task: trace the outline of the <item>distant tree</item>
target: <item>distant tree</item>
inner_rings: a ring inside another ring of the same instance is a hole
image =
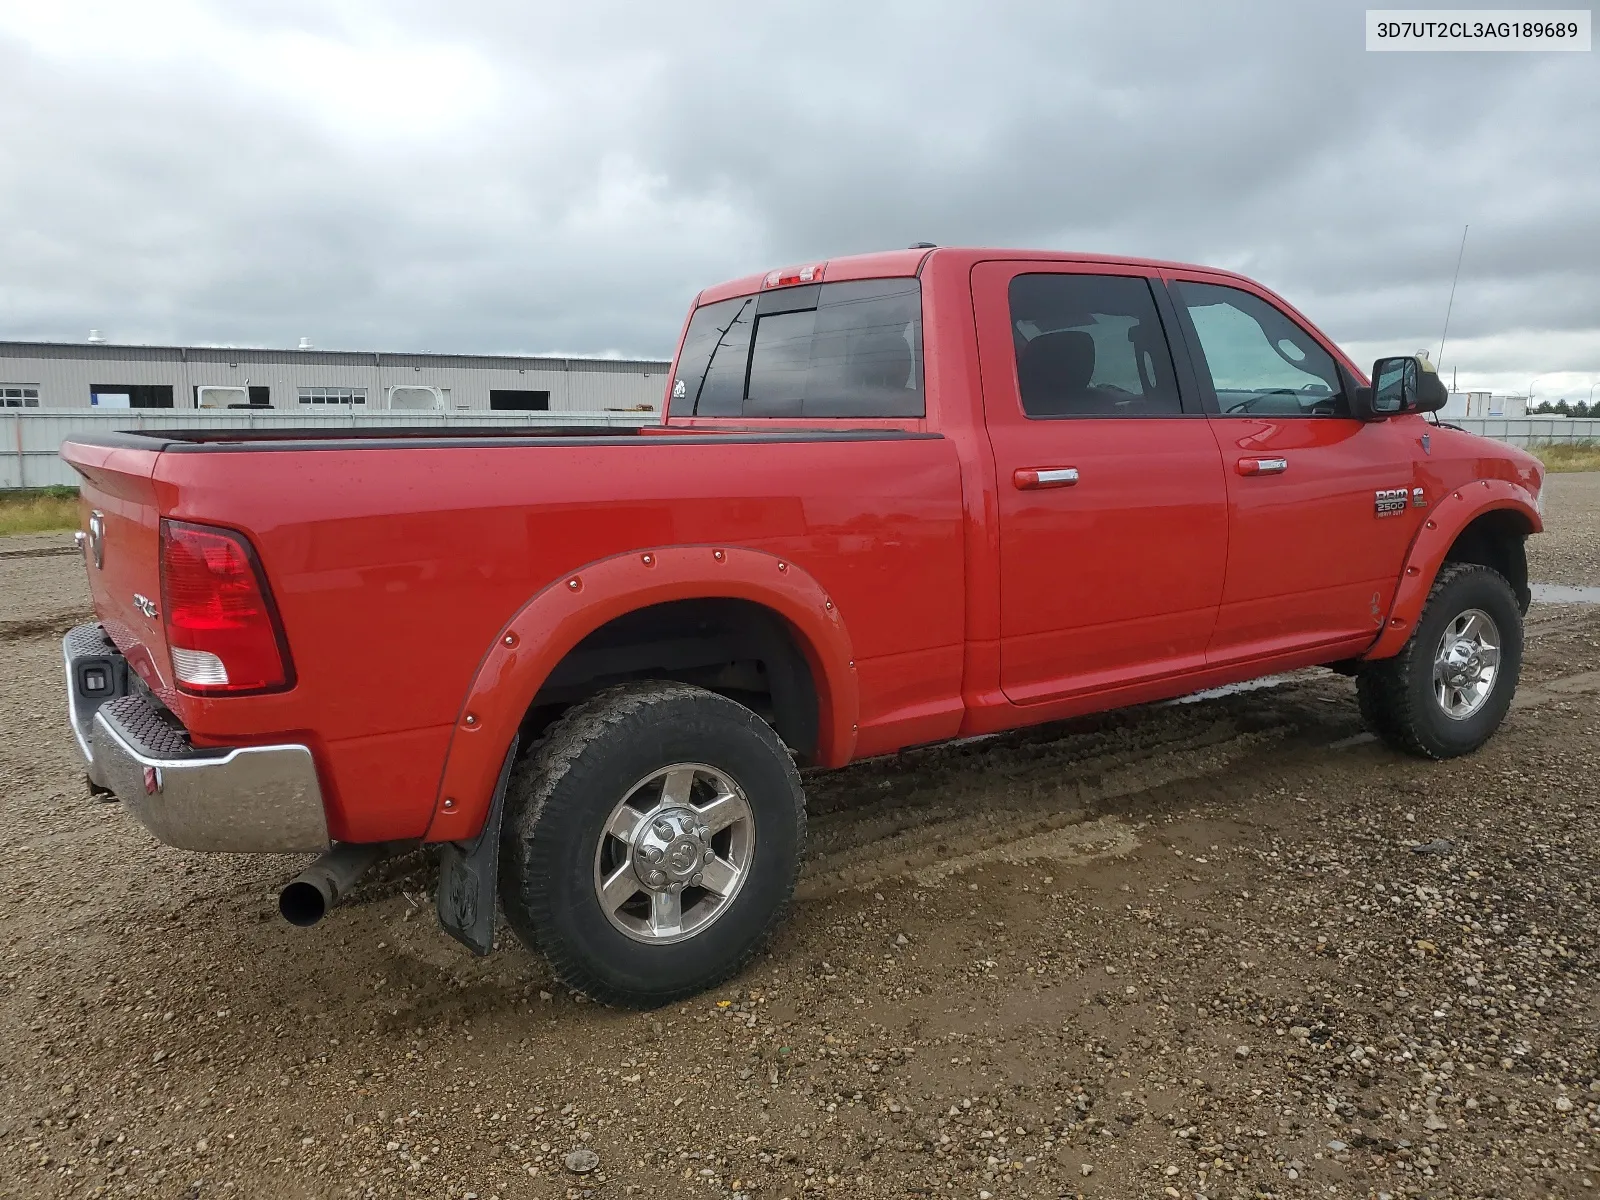
[[[1532,408],[1532,413],[1537,414],[1549,414],[1555,412],[1554,406],[1549,401],[1540,401]]]
[[[1553,411],[1565,416],[1572,416],[1572,410],[1568,402],[1564,398],[1555,404]]]
[[[1580,400],[1574,404],[1572,412],[1575,417],[1584,418],[1595,415],[1595,411],[1591,407],[1587,400]]]

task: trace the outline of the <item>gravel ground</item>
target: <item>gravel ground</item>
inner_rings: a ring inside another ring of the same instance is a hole
[[[86,606],[78,559],[0,556],[8,624],[0,627],[0,928],[0,1196],[784,1197],[1498,1197],[1589,1195],[1600,1180],[1600,1008],[1595,987],[1600,608],[1533,608],[1522,692],[1502,734],[1473,758],[1432,765],[1394,756],[1360,733],[1349,681],[1316,671],[1206,701],[1152,707],[860,765],[810,779],[814,840],[797,910],[767,955],[719,993],[648,1015],[605,1010],[562,992],[518,945],[476,961],[436,930],[423,857],[393,861],[313,932],[281,925],[273,901],[300,860],[193,855],[160,847],[114,807],[86,801],[63,723],[56,632]],[[1549,530],[1532,552],[1537,581],[1600,584],[1600,475],[1552,478]],[[574,1150],[593,1151],[594,1170],[567,1170]]]
[[[1560,525],[1558,537],[1536,537],[1528,542],[1530,578],[1543,582],[1567,585],[1600,585],[1600,473],[1549,474],[1545,485],[1548,522]]]

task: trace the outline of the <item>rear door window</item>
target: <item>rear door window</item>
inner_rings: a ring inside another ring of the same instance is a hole
[[[920,290],[917,279],[899,278],[790,287],[701,307],[691,321],[673,385],[673,407],[702,416],[880,418],[924,415]]]
[[[1009,300],[1021,403],[1029,418],[1169,416],[1182,411],[1167,339],[1147,280],[1143,277],[1043,273],[1019,275],[1011,282]]]

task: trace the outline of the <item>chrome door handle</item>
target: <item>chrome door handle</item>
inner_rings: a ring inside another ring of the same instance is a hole
[[[1048,468],[1019,468],[1014,472],[1013,481],[1015,487],[1021,490],[1034,490],[1074,486],[1078,482],[1079,473],[1076,467],[1050,467]]]
[[[1258,476],[1282,474],[1289,468],[1287,459],[1279,457],[1272,458],[1247,458],[1238,460],[1237,465],[1238,473],[1244,476]]]

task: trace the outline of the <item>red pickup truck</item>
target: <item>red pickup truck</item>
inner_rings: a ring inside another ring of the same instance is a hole
[[[1425,359],[1380,359],[1370,385],[1337,347],[1270,290],[1223,270],[1084,255],[921,247],[820,262],[725,283],[699,295],[680,338],[663,425],[636,431],[460,428],[269,432],[199,430],[72,439],[61,452],[82,477],[85,556],[98,619],[64,640],[72,720],[93,788],[116,794],[162,842],[195,850],[323,853],[282,895],[284,916],[311,924],[376,857],[425,843],[440,847],[438,910],[444,928],[482,954],[492,946],[496,907],[566,983],[608,1003],[656,1005],[722,981],[753,954],[792,896],[807,821],[798,764],[831,767],[913,745],[1030,725],[1318,664],[1353,675],[1368,725],[1395,748],[1438,759],[1476,749],[1499,726],[1517,682],[1528,593],[1524,539],[1540,529],[1541,468],[1532,456],[1428,420],[1445,391]]]

